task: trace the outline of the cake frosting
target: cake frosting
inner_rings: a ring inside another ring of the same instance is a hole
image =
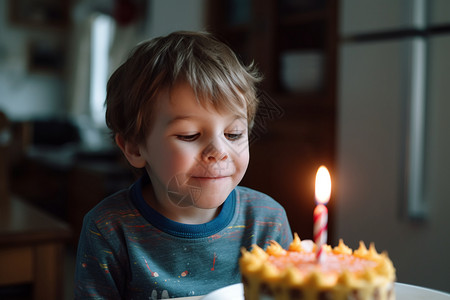
[[[242,256],[239,261],[246,300],[271,299],[281,300],[302,299],[325,299],[336,300],[340,299],[371,300],[395,300],[394,286],[395,276],[395,269],[386,252],[378,253],[372,242],[368,249],[362,241],[359,248],[353,251],[340,240],[338,246],[333,248],[325,244],[320,262],[317,260],[316,253],[317,246],[311,241],[301,241],[296,233],[293,241],[287,250],[283,249],[278,243],[272,241],[265,251],[254,244],[252,251],[242,250]]]

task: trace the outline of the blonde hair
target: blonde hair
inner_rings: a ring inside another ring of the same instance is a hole
[[[181,31],[140,43],[133,50],[128,58],[113,74],[107,83],[106,112],[106,122],[113,135],[118,133],[126,140],[131,140],[141,143],[150,129],[154,105],[159,94],[163,89],[170,88],[176,83],[185,80],[193,89],[199,102],[203,105],[209,102],[216,108],[226,108],[236,112],[246,108],[249,127],[253,124],[258,104],[257,94],[255,85],[260,81],[261,77],[254,65],[244,66],[229,47],[208,33]]]

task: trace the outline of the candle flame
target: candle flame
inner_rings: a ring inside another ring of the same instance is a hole
[[[317,202],[317,203],[326,205],[328,202],[330,198],[331,192],[331,178],[328,169],[324,166],[320,166],[316,174],[315,189],[315,198]]]

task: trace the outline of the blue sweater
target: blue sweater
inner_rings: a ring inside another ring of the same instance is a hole
[[[75,281],[75,299],[155,299],[204,295],[219,288],[240,282],[240,275],[238,263],[241,247],[250,248],[254,243],[263,248],[273,239],[286,248],[293,238],[284,209],[269,196],[248,188],[240,187],[235,188],[225,201],[219,214],[215,219],[205,224],[191,225],[175,222],[163,216],[149,206],[142,197],[142,185],[147,184],[148,179],[144,176],[128,189],[119,192],[103,200],[85,216],[77,253]]]

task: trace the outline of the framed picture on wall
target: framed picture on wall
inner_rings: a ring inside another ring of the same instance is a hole
[[[9,0],[9,15],[11,24],[31,27],[48,28],[58,29],[67,27],[69,23],[69,1],[55,0]]]
[[[62,74],[64,70],[65,62],[65,48],[62,41],[50,41],[46,39],[34,39],[29,42],[28,47],[28,70],[32,73],[38,72],[43,73]]]

